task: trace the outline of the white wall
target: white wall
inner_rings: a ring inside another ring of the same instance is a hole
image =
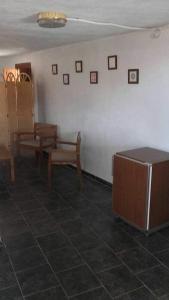
[[[116,151],[120,151],[142,146],[148,146],[155,147],[169,151],[169,30],[163,30],[159,39],[152,39],[150,32],[135,33],[89,42],[61,47],[34,53],[8,61],[8,65],[17,62],[31,61],[38,94],[38,111],[40,120],[58,124],[62,133],[75,130],[80,130],[82,134],[82,154],[83,168],[87,171],[110,182],[112,181],[112,156]],[[129,85],[127,75],[128,68],[140,68],[140,83],[137,85]],[[107,55],[118,55],[118,70],[107,71]],[[89,72],[92,70],[99,70],[99,85],[90,85],[89,80]],[[84,69],[83,73],[75,73],[75,60],[83,60]],[[70,86],[64,86],[62,82],[62,73],[70,73]],[[56,77],[51,74],[51,64],[58,63],[59,73]]]

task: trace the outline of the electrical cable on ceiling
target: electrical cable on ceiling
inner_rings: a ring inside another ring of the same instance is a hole
[[[133,30],[149,30],[153,28],[149,27],[151,28],[145,27],[137,27],[133,26],[121,25],[115,23],[107,22],[99,22],[85,19],[79,18],[71,18],[67,17],[67,20],[70,21],[76,21],[84,23],[92,24],[96,25],[109,26],[121,28]]]

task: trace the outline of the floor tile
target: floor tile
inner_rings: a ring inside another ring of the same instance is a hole
[[[153,293],[157,296],[163,296],[167,294],[169,294],[169,270],[162,266],[158,266],[143,272],[138,275],[138,277]]]
[[[17,203],[17,207],[23,212],[30,211],[41,208],[42,206],[42,204],[40,203],[41,202],[35,199],[25,202],[21,202],[23,201]]]
[[[70,203],[68,203],[63,199],[62,198],[57,196],[57,199],[54,199],[50,200],[46,203],[45,204],[46,209],[50,212],[51,211],[60,210],[68,208],[70,208],[71,204],[70,206]]]
[[[70,247],[65,247],[67,248],[62,248],[58,250],[52,251],[48,253],[47,252],[47,257],[50,264],[52,268],[55,272],[59,272],[65,270],[65,269],[69,269],[73,267],[77,266],[83,263],[83,262],[81,258],[74,248]]]
[[[147,288],[143,287],[140,288],[130,293],[124,295],[115,299],[119,300],[157,300],[157,299]]]
[[[30,248],[25,249],[21,250],[18,250],[10,253],[10,255],[15,271],[16,272],[30,268],[31,268],[42,265],[42,264],[46,264],[46,260],[45,259],[39,248],[40,247],[32,247]]]
[[[70,299],[75,300],[112,300],[112,299],[109,295],[105,290],[104,288],[99,288],[97,289],[96,289],[92,291],[84,293],[81,294]]]
[[[16,285],[17,285],[17,283],[11,267],[12,266],[1,266],[0,269],[0,290]]]
[[[71,199],[70,198],[70,202],[73,208],[74,209],[78,212],[80,212],[86,210],[90,207],[93,206],[93,202],[92,204],[91,201],[86,199],[86,198],[81,196],[81,199],[79,200],[73,199],[75,198]]]
[[[86,210],[80,212],[80,217],[81,215],[82,219],[84,219],[87,224],[92,224],[94,222],[99,221],[106,217],[105,214],[98,209],[96,208],[92,209],[94,208],[90,208]]]
[[[142,286],[142,284],[125,266],[119,266],[100,273],[98,275],[103,284],[109,291],[113,297],[116,297],[134,290]]]
[[[43,208],[39,208],[41,209],[37,209],[32,211],[26,212],[22,215],[24,215],[24,217],[29,224],[32,225],[36,223],[45,219],[49,218],[50,216],[47,210]]]
[[[143,235],[145,234],[141,231],[135,228],[135,227],[128,224],[124,222],[121,222],[119,225],[120,228],[133,237],[145,236]]]
[[[8,255],[5,248],[4,247],[0,247],[0,268],[3,266],[10,266],[11,265],[9,259]]]
[[[98,247],[99,246],[104,242],[102,241],[91,232],[91,233],[80,234],[71,236],[71,241],[76,248],[81,252],[94,248]]]
[[[59,279],[66,292],[68,295],[69,296],[73,296],[80,293],[96,288],[100,286],[100,284],[98,280],[86,265],[82,265],[82,266],[77,267],[67,271],[62,272],[58,274]]]
[[[24,249],[32,246],[36,245],[36,242],[33,236],[30,232],[25,232],[25,233],[15,236],[7,237],[9,238],[5,239],[5,243],[7,251],[11,252],[12,251]]]
[[[135,274],[145,270],[159,264],[159,263],[152,255],[142,248],[140,247],[139,247],[125,251],[119,255],[119,259],[120,257],[122,260]]]
[[[57,230],[57,232],[52,234],[43,236],[38,238],[38,242],[42,250],[45,252],[53,251],[53,250],[65,247],[69,245],[70,245],[70,243],[64,235],[60,230]]]
[[[134,240],[134,239],[124,232],[118,231],[113,231],[112,233],[107,235],[105,232],[104,240],[109,244],[109,245],[113,250],[113,251],[117,253],[129,249],[133,248],[138,246],[138,245]]]
[[[93,270],[95,272],[99,272],[112,267],[117,266],[121,264],[120,260],[117,258],[110,248],[109,249],[106,245],[102,245],[100,246],[87,251],[83,252],[83,257],[84,259]]]
[[[61,223],[61,227],[64,233],[68,236],[73,236],[73,235],[89,233],[90,229],[89,228],[83,221],[79,218],[80,219],[77,219],[73,221],[69,221],[62,224]]]
[[[24,191],[22,190],[16,191],[18,192],[13,192],[12,195],[13,200],[17,203],[20,202],[18,203],[28,202],[34,200],[35,197],[34,196],[30,191],[25,192],[26,189],[27,191],[27,187],[23,188],[25,189]]]
[[[164,228],[159,231],[160,234],[169,240],[169,226],[168,226]]]
[[[51,212],[52,215],[55,219],[57,223],[60,223],[65,222],[69,220],[75,219],[79,216],[77,212],[71,208],[67,208],[65,209],[54,211]]]
[[[2,223],[7,222],[14,221],[22,218],[21,214],[20,213],[17,209],[17,208],[12,206],[12,205],[11,203],[10,207],[4,207],[6,208],[2,207],[0,209],[0,218],[1,222],[4,222]]]
[[[159,233],[155,233],[147,237],[146,236],[137,238],[137,239],[140,244],[151,252],[155,253],[156,252],[169,248],[169,240],[168,240],[160,234]]]
[[[4,290],[1,290],[0,293],[0,299],[3,300],[23,300],[23,298],[19,289],[19,287],[15,286],[14,287],[8,288]]]
[[[169,294],[161,297],[158,297],[158,300],[169,300]]]
[[[23,219],[17,219],[19,220],[9,222],[4,224],[3,225],[2,230],[2,234],[4,238],[11,236],[13,236],[21,234],[25,232],[28,232],[29,231],[29,227],[27,225],[24,221]]]
[[[166,250],[165,250],[155,253],[155,256],[165,265],[169,268],[169,249],[168,249]]]
[[[38,267],[17,273],[17,277],[22,290],[24,296],[47,289],[54,286],[58,285],[58,283],[53,273],[48,265],[45,265]]]
[[[64,293],[60,287],[54,287],[56,288],[52,288],[46,291],[35,294],[31,296],[26,297],[25,299],[28,300],[67,300],[67,299]]]
[[[105,235],[105,233],[110,235],[113,233],[111,232],[116,232],[120,231],[121,232],[119,225],[111,219],[106,217],[103,218],[99,220],[96,220],[94,219],[91,225],[94,231],[102,237],[106,236]]]
[[[42,220],[38,221],[38,222],[31,225],[30,227],[34,236],[38,237],[39,236],[45,235],[56,232],[58,230],[58,226],[54,219],[50,217],[49,218]]]

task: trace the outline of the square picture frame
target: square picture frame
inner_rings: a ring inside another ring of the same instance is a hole
[[[116,70],[117,68],[117,55],[111,55],[113,56],[108,56],[107,58],[108,66],[108,70]]]
[[[98,71],[91,71],[90,74],[90,84],[98,84]]]
[[[52,73],[53,75],[57,75],[58,73],[58,65],[56,64],[52,64]]]
[[[83,71],[83,63],[80,59],[79,61],[75,61],[75,69],[76,73],[82,73]]]
[[[128,69],[128,84],[138,84],[139,82],[139,69]]]
[[[70,84],[70,80],[69,76],[70,78],[69,74],[63,74],[63,84],[65,85],[69,85]]]

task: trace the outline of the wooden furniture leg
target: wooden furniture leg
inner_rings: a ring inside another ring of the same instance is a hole
[[[52,170],[51,158],[51,154],[49,154],[48,165],[48,189],[51,190],[51,184]]]
[[[15,172],[14,159],[15,158],[11,157],[10,163],[11,167],[10,165],[11,169],[11,181],[14,182],[15,182]]]

